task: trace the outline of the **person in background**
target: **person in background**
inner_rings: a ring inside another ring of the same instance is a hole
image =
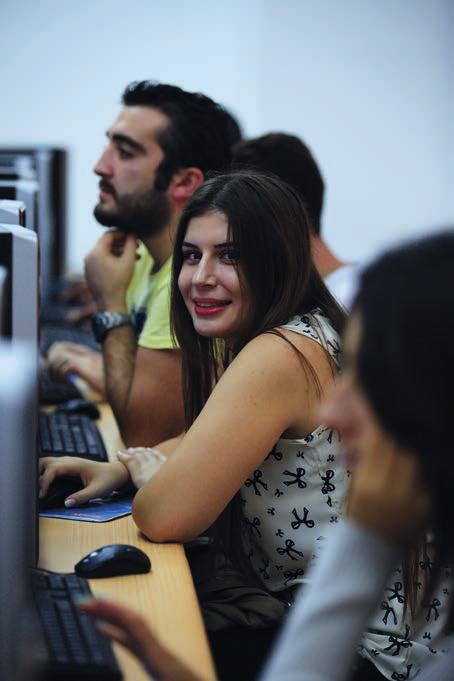
[[[107,145],[93,169],[100,178],[99,202],[93,211],[99,223],[109,228],[85,258],[85,278],[97,310],[92,319],[95,335],[101,346],[101,353],[73,343],[57,343],[50,348],[46,361],[53,376],[62,377],[74,372],[106,397],[114,413],[123,441],[127,446],[155,444],[180,433],[183,428],[183,408],[180,353],[171,338],[169,316],[169,291],[173,241],[180,213],[188,199],[204,180],[208,170],[220,170],[230,164],[232,145],[241,138],[241,130],[233,116],[217,103],[201,93],[190,93],[176,86],[147,81],[129,83],[123,94],[123,108],[107,132]]]
[[[296,136],[281,132],[272,132],[258,137],[241,140],[234,146],[234,160],[237,165],[243,165],[271,172],[300,192],[305,202],[311,218],[312,229],[311,234],[312,252],[316,267],[330,290],[347,311],[350,309],[360,269],[359,264],[344,262],[332,251],[322,236],[321,226],[324,195],[324,182],[319,168],[310,150],[303,141]]]
[[[454,306],[454,228],[401,245],[381,255],[362,272],[353,312],[344,334],[343,376],[321,407],[320,418],[340,432],[351,477],[345,520],[336,528],[310,573],[310,581],[297,597],[259,681],[338,681],[417,678],[422,681],[451,681],[454,662],[454,574],[454,507],[451,501],[451,486],[454,475],[451,426],[454,371],[453,321],[447,312]],[[102,619],[101,630],[134,652],[153,676],[165,681],[196,681],[197,676],[164,649],[141,617],[116,603],[96,600],[81,606],[89,616]],[[402,605],[407,609],[400,633],[384,632],[384,622],[394,619]],[[371,625],[373,616],[376,629],[363,634]],[[367,637],[375,636],[372,648]],[[404,570],[395,571],[400,562]],[[377,622],[377,603],[381,621]]]
[[[133,505],[133,517],[139,529],[155,542],[191,542],[205,535],[211,537],[226,568],[222,575],[242,577],[238,592],[251,594],[251,604],[240,611],[235,602],[217,608],[218,617],[204,618],[220,678],[251,679],[257,674],[299,584],[306,582],[306,571],[319,552],[328,528],[338,521],[347,484],[347,474],[338,464],[339,441],[335,433],[321,424],[316,413],[321,400],[336,378],[339,360],[339,332],[346,317],[312,264],[309,218],[299,194],[276,178],[249,171],[215,176],[199,187],[183,210],[174,243],[171,318],[182,356],[185,393],[185,434],[178,442],[162,443],[157,450],[169,457],[141,481]],[[58,474],[78,474],[84,482],[84,489],[67,498],[66,505],[73,506],[121,487],[135,477],[135,463],[142,455],[120,454],[117,462],[96,465],[74,458],[40,460],[42,495]]]

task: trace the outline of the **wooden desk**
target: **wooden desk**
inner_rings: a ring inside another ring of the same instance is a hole
[[[201,678],[212,681],[216,676],[192,579],[182,545],[176,544],[154,544],[140,535],[131,517],[127,516],[107,523],[97,523],[49,518],[40,518],[40,567],[63,572],[72,571],[75,563],[85,554],[102,545],[113,543],[126,543],[138,546],[149,555],[152,565],[151,573],[143,575],[130,575],[113,578],[91,580],[90,584],[95,593],[103,594],[130,606],[146,618],[162,642],[197,672]],[[125,681],[149,681],[149,677],[133,656],[116,644],[115,650],[124,674]],[[121,446],[115,422],[109,408],[101,405],[102,418],[99,425],[109,452],[116,452]]]

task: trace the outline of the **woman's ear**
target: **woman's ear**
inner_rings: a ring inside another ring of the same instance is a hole
[[[175,173],[173,177],[169,188],[170,192],[170,196],[177,212],[181,211],[188,200],[199,186],[204,182],[204,175],[202,171],[195,167],[189,167]]]

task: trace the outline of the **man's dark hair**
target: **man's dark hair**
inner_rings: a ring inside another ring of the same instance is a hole
[[[324,190],[324,182],[317,164],[309,148],[296,136],[279,132],[272,132],[259,137],[244,140],[235,145],[233,152],[235,165],[244,165],[267,171],[272,173],[290,185],[300,193],[304,200],[312,222],[313,231],[319,236],[321,229],[321,215],[323,206]]]
[[[188,92],[177,86],[148,80],[131,82],[125,89],[122,96],[122,101],[125,106],[139,106],[156,108],[169,118],[169,124],[159,134],[156,140],[164,152],[164,158],[159,167],[155,184],[156,189],[166,190],[174,173],[180,169],[193,166],[198,168],[205,174],[211,170],[221,170],[227,168],[232,158],[232,146],[241,139],[241,129],[237,121],[227,110],[204,94]]]

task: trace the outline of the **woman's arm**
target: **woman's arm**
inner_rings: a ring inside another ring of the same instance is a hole
[[[294,437],[304,437],[317,425],[314,414],[319,398],[312,376],[302,365],[299,357],[288,343],[277,336],[266,334],[248,344],[235,359],[220,379],[201,413],[167,462],[137,494],[133,506],[134,519],[139,528],[153,541],[188,541],[197,536],[211,525],[254,469],[260,465],[281,435],[288,432]],[[322,385],[333,378],[329,362],[322,348],[311,340],[301,337],[297,342],[318,372]]]
[[[131,480],[137,488],[145,484],[172,453],[184,435],[182,435],[162,443],[156,448],[134,448],[127,450],[122,450],[117,453],[118,462],[95,462],[77,457],[48,457],[40,459],[39,463],[40,481],[40,497],[44,498],[50,485],[55,478],[62,475],[71,475],[80,477],[84,486],[83,489],[69,496],[65,501],[66,507],[73,507],[86,503],[92,499],[105,496],[111,492],[121,488]]]
[[[163,681],[201,681],[200,677],[193,672],[189,667],[166,649],[159,641],[142,617],[121,605],[113,602],[93,600],[81,603],[79,607],[88,615],[98,620],[97,626],[102,633],[111,639],[119,643],[132,652],[143,665],[152,679]]]

